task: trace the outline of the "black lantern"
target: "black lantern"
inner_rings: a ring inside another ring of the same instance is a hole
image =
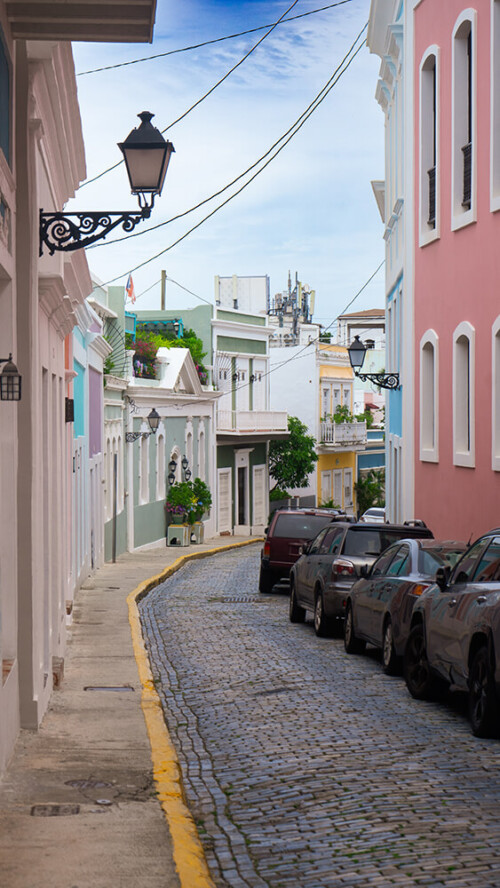
[[[361,381],[365,381],[369,380],[379,387],[387,389],[398,389],[400,386],[398,373],[362,373],[358,372],[363,365],[367,348],[357,334],[348,349],[351,366],[355,374]]]
[[[170,473],[175,473],[175,472],[177,465],[176,461],[173,459],[169,462],[168,467]]]
[[[143,111],[138,115],[141,120],[141,125],[131,131],[126,140],[118,145],[123,154],[126,166],[132,193],[138,196],[140,206],[151,210],[156,195],[160,195],[162,190],[171,154],[175,151],[173,144],[165,140],[159,131],[151,123],[153,113]],[[151,195],[149,206],[146,195]]]
[[[160,416],[154,407],[150,412],[147,417],[148,423],[152,433],[156,434],[159,424],[160,420]]]
[[[151,124],[152,112],[140,112],[141,125],[130,132],[126,140],[118,145],[124,157],[132,193],[138,196],[139,212],[94,211],[82,212],[59,212],[45,213],[40,209],[40,255],[42,255],[44,243],[52,256],[57,251],[72,251],[86,247],[107,236],[109,232],[121,225],[123,231],[131,233],[138,223],[150,217],[155,196],[161,194],[171,154],[175,151],[173,144],[165,140],[159,131]]]
[[[0,399],[4,401],[19,401],[21,398],[21,388],[22,378],[16,366],[12,361],[12,354],[9,354],[8,359],[0,359],[0,364],[4,363],[5,365],[0,376]]]
[[[185,456],[182,458],[181,465],[184,472],[188,469],[189,463],[189,462],[186,456]]]

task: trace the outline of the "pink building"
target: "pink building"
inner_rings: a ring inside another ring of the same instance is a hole
[[[413,81],[414,93],[414,159],[413,222],[415,366],[415,515],[424,519],[437,536],[468,539],[500,524],[500,45],[500,0],[476,0],[472,8],[461,0],[410,0],[408,14],[413,15],[414,43]]]

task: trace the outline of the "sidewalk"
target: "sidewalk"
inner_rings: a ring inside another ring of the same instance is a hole
[[[49,709],[38,733],[22,731],[9,767],[0,785],[0,885],[4,888],[162,888],[208,888],[212,881],[198,877],[196,838],[184,842],[182,867],[178,867],[179,847],[174,845],[152,776],[152,751],[141,704],[142,688],[137,665],[131,629],[126,597],[149,577],[156,576],[180,557],[234,545],[238,539],[218,539],[184,549],[162,547],[120,556],[116,564],[105,564],[77,595],[71,635],[66,652],[63,687],[54,691]],[[195,832],[181,801],[175,812],[174,837],[178,826]],[[146,664],[140,669],[144,685]],[[118,690],[84,690],[90,687]],[[173,773],[164,768],[167,779]]]

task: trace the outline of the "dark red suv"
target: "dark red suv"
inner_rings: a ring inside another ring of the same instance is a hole
[[[348,520],[346,514],[333,509],[310,508],[312,509],[282,510],[277,510],[273,515],[269,526],[266,530],[266,539],[261,554],[259,589],[260,593],[270,593],[275,583],[282,579],[288,579],[291,567],[299,557],[301,547],[314,538],[327,525],[337,519]]]

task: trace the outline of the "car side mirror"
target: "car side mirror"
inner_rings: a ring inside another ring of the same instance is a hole
[[[435,582],[443,592],[447,588],[449,580],[450,574],[450,568],[446,566],[437,568],[435,578]]]
[[[301,554],[308,554],[310,550],[311,546],[311,544],[309,543],[307,543],[298,548]]]
[[[368,578],[369,574],[370,576],[371,569],[368,565],[364,564],[360,567],[359,573],[360,577],[364,578]]]
[[[269,530],[269,526],[264,529],[264,534],[267,535]]]

